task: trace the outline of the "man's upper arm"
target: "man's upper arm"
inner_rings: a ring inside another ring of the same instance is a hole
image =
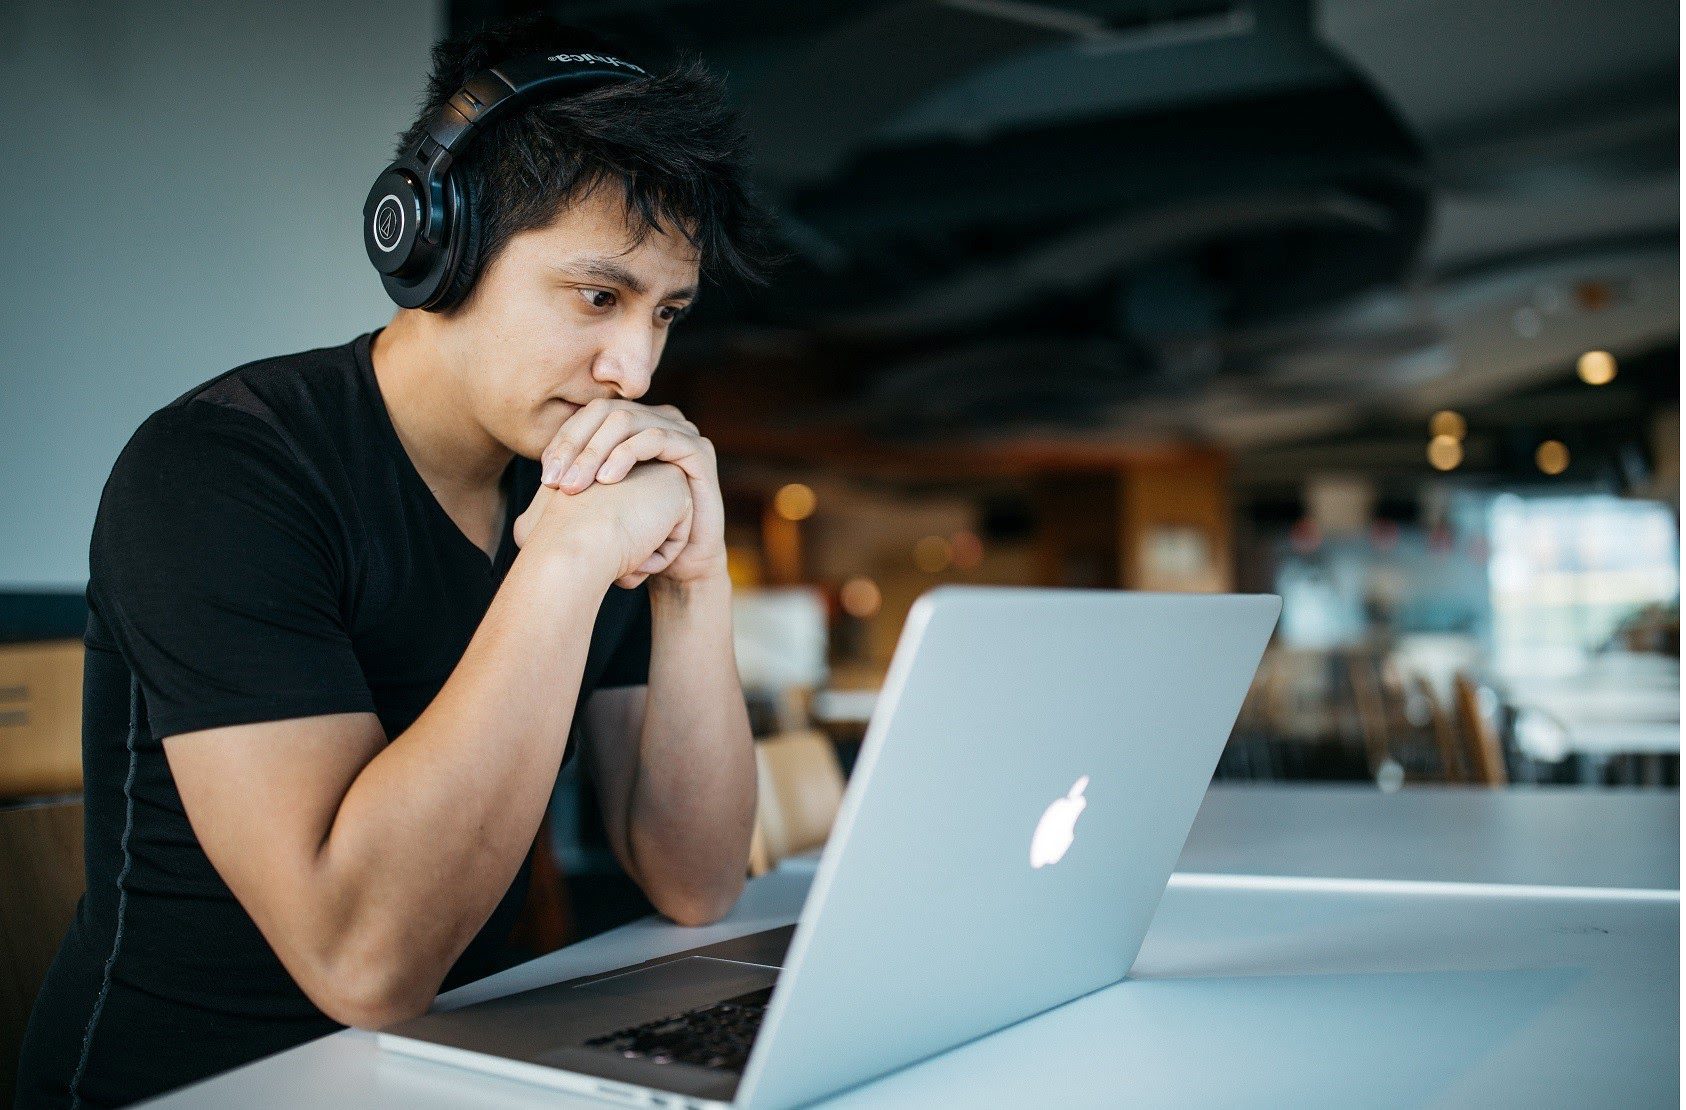
[[[648,691],[647,685],[600,688],[587,700],[582,717],[581,758],[596,790],[608,840],[617,859],[630,876],[641,883],[629,845],[629,820],[632,792],[638,770],[640,743]]]
[[[314,870],[339,806],[356,777],[388,742],[378,718],[373,713],[343,713],[214,728],[171,736],[163,740],[166,757],[190,824],[208,858],[301,987],[321,1005],[322,982],[316,962],[323,940],[338,932],[329,907],[311,899]]]

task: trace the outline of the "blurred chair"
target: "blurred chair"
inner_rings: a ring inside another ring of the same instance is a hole
[[[1359,650],[1346,655],[1349,684],[1371,774],[1384,789],[1415,783],[1452,783],[1466,781],[1468,760],[1462,759],[1454,725],[1431,684],[1421,674],[1408,680],[1396,659]]]
[[[558,949],[575,939],[575,928],[569,896],[555,850],[549,814],[542,821],[529,856],[529,885],[525,901],[512,929],[510,943],[539,956]]]
[[[84,646],[81,640],[70,639],[0,645],[0,799],[71,794],[81,791],[81,709]]]
[[[78,899],[84,888],[82,803],[81,799],[0,807],[0,1105],[10,1105],[16,1081],[16,1066],[27,1017],[50,964],[76,910]]]
[[[1384,790],[1395,790],[1407,780],[1407,769],[1394,752],[1394,738],[1390,729],[1390,712],[1377,660],[1371,652],[1354,651],[1346,654],[1346,665],[1348,684],[1370,775]]]
[[[1419,674],[1412,677],[1413,688],[1428,714],[1431,732],[1441,759],[1445,781],[1449,783],[1461,783],[1469,781],[1458,740],[1457,729],[1433,685],[1426,676]]]
[[[845,779],[831,741],[825,734],[813,729],[774,736],[756,743],[758,801],[750,864],[751,875],[765,874],[783,859],[824,845],[843,798]]]
[[[1482,708],[1480,687],[1466,674],[1461,672],[1453,677],[1453,695],[1456,718],[1466,764],[1472,770],[1471,781],[1491,787],[1505,787],[1510,783],[1502,742],[1497,730]]]

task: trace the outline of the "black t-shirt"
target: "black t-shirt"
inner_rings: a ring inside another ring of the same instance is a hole
[[[163,737],[206,728],[331,713],[374,712],[390,738],[401,734],[431,702],[458,662],[515,556],[512,523],[538,487],[538,463],[516,457],[502,478],[511,498],[496,559],[490,559],[452,521],[413,467],[390,422],[369,357],[371,334],[347,344],[248,364],[213,379],[149,416],[122,451],[102,494],[91,543],[83,723],[87,889],[32,1014],[21,1063],[19,1105],[110,1105],[148,1097],[340,1028],[306,998],[208,860],[189,824],[163,752]],[[598,688],[647,682],[651,615],[646,591],[610,588],[599,611],[582,680],[580,705]],[[496,970],[528,880],[524,869],[445,981],[447,988]]]

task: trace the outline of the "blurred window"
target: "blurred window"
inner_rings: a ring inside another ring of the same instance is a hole
[[[1508,493],[1492,500],[1488,518],[1493,658],[1496,671],[1507,676],[1572,674],[1581,671],[1622,622],[1647,606],[1678,606],[1679,589],[1678,534],[1674,514],[1666,504],[1600,495],[1526,498]]]

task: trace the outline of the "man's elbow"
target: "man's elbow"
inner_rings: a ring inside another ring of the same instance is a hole
[[[330,1018],[343,1025],[373,1030],[423,1015],[432,1003],[436,992],[416,986],[426,977],[417,974],[415,969],[364,963],[359,966],[325,964],[310,976],[310,983],[301,981],[300,985],[312,1002]]]
[[[372,1030],[392,1025],[425,1014],[431,1003],[431,998],[421,1000],[412,993],[395,992],[374,988],[363,988],[356,984],[345,984],[336,989],[323,992],[316,1004],[327,1016],[343,1025]]]
[[[712,889],[698,888],[666,892],[660,897],[652,897],[652,902],[659,912],[677,924],[689,927],[699,927],[715,923],[724,917],[736,904],[744,888],[745,878],[739,875],[734,881]]]

